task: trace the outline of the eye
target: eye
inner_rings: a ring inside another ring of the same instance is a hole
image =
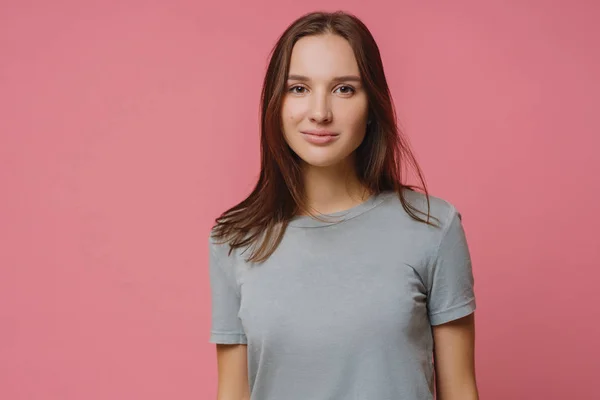
[[[288,91],[295,94],[302,94],[303,92],[296,91],[295,89],[305,89],[304,87],[298,85],[290,87]]]
[[[344,85],[337,88],[340,89],[344,88],[347,89],[341,92],[343,94],[351,94],[355,92],[355,90],[352,86]]]
[[[355,92],[356,91],[352,86],[346,85],[341,85],[343,86],[339,86],[336,90],[338,90],[342,89],[341,92],[343,94],[351,94]],[[289,88],[288,91],[294,94],[303,94],[306,89],[305,87],[297,85],[296,85]]]

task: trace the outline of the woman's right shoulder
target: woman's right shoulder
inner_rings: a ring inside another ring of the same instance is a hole
[[[228,236],[223,236],[220,229],[218,229],[216,223],[210,230],[208,237],[208,243],[209,247],[214,254],[220,257],[228,257],[232,255],[236,255],[243,251],[243,247],[236,247],[231,249],[231,243],[233,239]],[[230,255],[230,248],[232,253]]]
[[[211,227],[211,228],[208,235],[208,243],[210,248],[214,251],[215,251],[224,247],[227,243],[227,241],[221,238],[218,233],[219,231],[216,224]]]

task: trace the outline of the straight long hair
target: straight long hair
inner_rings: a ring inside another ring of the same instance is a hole
[[[355,151],[355,169],[359,180],[373,195],[392,190],[397,193],[404,209],[415,220],[434,226],[430,221],[430,207],[429,195],[424,177],[406,138],[397,125],[396,112],[386,79],[379,49],[372,35],[363,22],[353,15],[342,11],[330,12],[314,12],[303,15],[295,21],[283,32],[269,54],[269,61],[261,92],[260,125],[260,140],[261,166],[259,177],[252,192],[241,202],[222,213],[216,220],[211,232],[212,237],[222,243],[229,242],[230,252],[236,248],[253,249],[246,261],[256,263],[264,262],[275,250],[281,241],[291,218],[300,213],[320,218],[308,208],[300,160],[285,141],[282,130],[281,107],[286,90],[290,59],[294,45],[300,38],[311,35],[336,34],[346,39],[353,50],[368,97],[370,123],[363,141]],[[420,188],[427,200],[427,213],[418,210],[407,201],[403,189],[414,191]],[[403,183],[403,168],[412,165],[422,186],[414,186]],[[426,215],[425,220],[416,214]]]

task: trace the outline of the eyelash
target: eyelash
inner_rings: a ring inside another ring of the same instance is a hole
[[[341,85],[343,86],[339,86],[338,89],[341,88],[348,88],[352,91],[349,93],[355,93],[356,91],[356,89],[351,86],[347,85]],[[302,86],[298,85],[293,85],[295,86],[290,87],[288,91],[292,93],[295,88],[302,88],[306,89]],[[348,93],[342,93],[345,94],[350,94]],[[299,93],[295,92],[297,93],[295,94],[301,94]]]

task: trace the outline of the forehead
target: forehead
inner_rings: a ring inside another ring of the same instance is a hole
[[[340,36],[331,34],[326,35],[310,36],[304,37],[298,40],[293,47],[290,61],[289,74],[295,74],[304,75],[314,79],[327,79],[334,76],[347,75],[359,75],[359,68],[351,46],[346,39]]]

